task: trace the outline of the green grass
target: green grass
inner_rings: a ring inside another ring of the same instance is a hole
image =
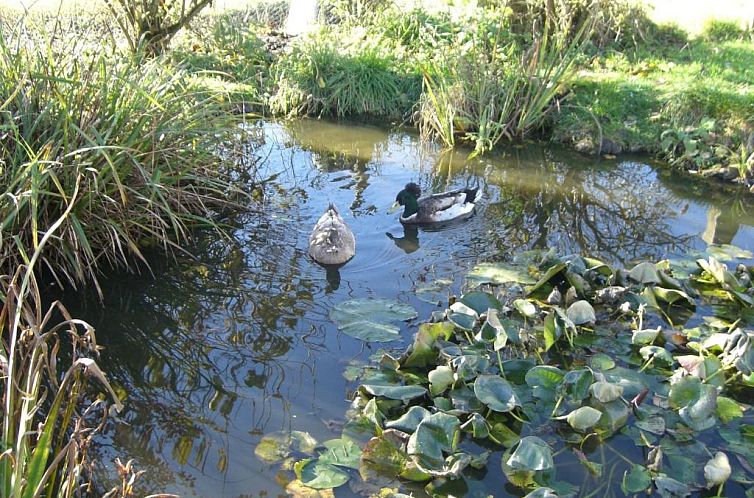
[[[337,35],[324,31],[310,40],[303,40],[297,43],[290,52],[282,56],[273,67],[269,105],[272,113],[287,115],[334,116],[364,115],[391,119],[403,117],[410,112],[419,95],[421,79],[418,70],[407,67],[397,58],[383,53],[379,47],[357,44],[350,45],[338,39]]]
[[[572,84],[571,107],[565,107],[554,125],[554,138],[559,141],[576,142],[585,136],[594,136],[596,126],[583,118],[586,113],[598,119],[605,137],[618,143],[625,149],[661,152],[660,136],[664,130],[696,127],[707,120],[714,120],[722,142],[728,146],[734,145],[739,131],[751,131],[754,125],[754,44],[745,41],[713,42],[695,39],[677,50],[660,51],[643,49],[628,53],[609,53],[597,59],[589,70],[582,70]]]

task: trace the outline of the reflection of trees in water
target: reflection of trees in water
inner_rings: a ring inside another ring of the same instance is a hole
[[[291,231],[280,223],[265,221],[242,231],[248,240],[231,242],[226,239],[211,241],[193,252],[200,255],[202,264],[160,273],[155,280],[124,278],[105,287],[106,310],[99,310],[100,318],[92,318],[92,313],[78,312],[94,325],[106,347],[101,358],[110,379],[127,393],[126,425],[116,424],[111,433],[116,454],[138,456],[140,466],[155,469],[143,477],[146,488],[162,489],[177,477],[168,467],[170,460],[201,470],[211,464],[224,473],[229,457],[229,438],[248,433],[249,452],[254,451],[251,443],[256,435],[290,426],[289,401],[303,390],[301,382],[314,376],[314,354],[298,361],[285,357],[297,343],[308,353],[322,348],[324,330],[316,326],[305,327],[300,319],[311,306],[315,290],[311,281],[300,278],[300,259],[306,256],[285,239]],[[186,472],[180,478],[191,481]]]
[[[671,233],[671,223],[677,212],[673,205],[675,198],[669,191],[661,187],[648,165],[624,164],[602,169],[578,168],[555,161],[546,151],[538,162],[528,158],[516,167],[496,168],[488,166],[484,174],[488,184],[499,187],[499,197],[486,208],[495,214],[484,218],[490,226],[490,236],[499,251],[505,254],[524,249],[556,247],[561,253],[581,252],[604,257],[621,262],[639,258],[656,258],[668,252],[680,252],[688,249],[692,235],[679,236]]]

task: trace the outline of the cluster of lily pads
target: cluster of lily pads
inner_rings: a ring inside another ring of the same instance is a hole
[[[719,496],[729,478],[742,486],[735,489],[754,489],[754,427],[747,400],[754,391],[754,330],[747,327],[754,319],[754,268],[739,264],[734,270],[717,258],[730,258],[726,248],[716,248],[716,254],[696,260],[694,269],[685,261],[642,262],[629,269],[616,269],[598,260],[577,255],[558,257],[551,253],[526,253],[510,264],[481,263],[467,276],[470,290],[419,326],[411,346],[401,354],[383,352],[359,372],[359,379],[342,437],[296,450],[309,456],[292,464],[297,479],[289,484],[288,493],[299,496],[326,496],[359,472],[362,481],[393,485],[380,496],[400,496],[401,486],[442,497],[444,483],[460,480],[475,469],[501,468],[509,483],[529,498],[655,493],[663,497],[697,496],[709,488]],[[416,318],[412,307],[386,299],[343,302],[331,312],[343,332],[365,340],[380,341],[396,338],[399,328],[387,322]],[[262,438],[257,454],[273,446],[280,460],[289,455],[291,444],[303,437],[279,434]],[[583,466],[581,485],[558,473],[556,461],[568,457]],[[635,462],[610,444],[617,434],[644,450]]]

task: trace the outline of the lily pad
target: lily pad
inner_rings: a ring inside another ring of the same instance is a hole
[[[385,324],[368,321],[358,321],[349,323],[339,328],[340,331],[354,338],[369,342],[388,342],[400,339],[400,328],[391,324]]]
[[[460,429],[460,423],[457,417],[440,412],[429,416],[420,422],[416,430],[408,440],[407,451],[422,468],[434,470],[443,470],[445,461],[444,452],[451,453],[455,448],[456,435]]]
[[[582,325],[595,322],[596,318],[594,309],[590,303],[584,300],[574,302],[567,310],[565,315],[576,325]]]
[[[533,318],[537,316],[536,308],[533,303],[528,300],[524,299],[516,299],[513,303],[514,308],[522,315],[527,318]]]
[[[351,468],[357,470],[359,469],[360,460],[362,452],[359,446],[349,439],[331,439],[323,443],[327,451],[320,454],[319,461],[324,463]]]
[[[446,388],[454,383],[454,373],[452,367],[441,365],[429,372],[428,377],[430,384],[429,388],[431,396],[436,396],[445,391]]]
[[[624,387],[607,382],[601,381],[593,384],[590,388],[593,397],[604,404],[618,399],[623,395],[623,388]]]
[[[654,264],[647,262],[641,262],[629,271],[629,278],[637,282],[647,285],[651,285],[660,284],[661,282],[658,272]]]
[[[505,463],[514,470],[535,471],[547,470],[554,467],[552,452],[550,448],[545,441],[535,436],[526,436],[520,440],[514,451]]]
[[[491,409],[498,412],[509,412],[519,405],[515,392],[509,382],[502,378],[496,375],[481,375],[476,378],[474,385],[474,391],[478,399],[480,400]]]
[[[382,299],[355,299],[338,303],[330,312],[330,317],[337,325],[339,330],[355,338],[367,341],[384,342],[391,341],[399,338],[399,328],[387,323],[393,321],[404,321],[412,319],[418,316],[416,310],[409,305],[394,300]]]
[[[603,371],[609,370],[615,367],[615,361],[611,357],[604,353],[598,353],[591,357],[590,362],[591,367],[596,370]]]
[[[491,294],[487,292],[473,291],[464,294],[459,301],[475,311],[479,314],[485,313],[490,308],[498,310],[502,308],[500,301]]]
[[[482,283],[499,284],[513,283],[526,284],[530,284],[534,283],[534,279],[528,274],[525,268],[503,263],[480,263],[475,266],[467,276],[467,280],[477,285]]]
[[[463,330],[472,331],[476,322],[479,317],[478,313],[471,308],[460,302],[456,302],[449,308],[448,319],[458,327]]]
[[[428,392],[424,387],[415,385],[406,386],[396,385],[386,385],[364,384],[361,387],[367,392],[374,396],[378,396],[396,400],[400,400],[405,403],[415,398],[423,396]]]
[[[316,440],[306,432],[298,431],[287,432],[281,431],[271,433],[262,437],[255,449],[255,455],[266,463],[275,463],[283,460],[294,451],[304,453],[313,453],[315,448],[318,444]]]
[[[583,406],[571,412],[567,417],[567,421],[572,428],[578,431],[584,431],[596,425],[602,416],[602,412],[589,406]]]
[[[724,244],[720,245],[709,245],[706,252],[710,255],[721,261],[728,261],[736,259],[750,259],[754,258],[754,253],[748,250],[729,244]]]
[[[348,481],[349,477],[348,473],[331,464],[323,462],[317,459],[305,459],[298,462],[294,465],[295,472],[299,480],[306,486],[316,489],[329,489],[338,487],[344,484]]]
[[[430,415],[430,412],[425,408],[421,406],[412,406],[406,413],[397,419],[390,421],[385,424],[386,427],[396,429],[408,433],[413,433],[416,429],[421,421]]]
[[[292,498],[334,498],[334,493],[332,489],[323,489],[321,490],[312,488],[305,485],[299,479],[295,479],[286,485],[285,490],[287,495]]]
[[[624,475],[621,487],[624,493],[628,495],[629,494],[638,493],[645,490],[650,486],[652,481],[650,473],[643,465],[631,465],[630,471],[627,470]]]
[[[549,268],[544,274],[532,287],[527,290],[527,295],[538,295],[541,293],[548,294],[553,285],[551,281],[558,275],[566,269],[567,265],[564,263],[557,263]]]
[[[743,411],[740,405],[734,400],[728,397],[718,396],[717,401],[716,413],[723,423],[727,423],[736,418],[739,418],[743,416]]]
[[[704,473],[708,489],[723,484],[731,476],[731,467],[727,455],[722,452],[717,452],[713,458],[708,461],[704,467]]]

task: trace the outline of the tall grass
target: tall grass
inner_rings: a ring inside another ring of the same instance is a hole
[[[212,95],[190,91],[183,71],[171,69],[159,59],[141,61],[133,57],[109,58],[78,45],[70,36],[63,44],[53,44],[54,33],[27,44],[22,24],[0,41],[0,156],[3,165],[0,180],[0,272],[10,274],[38,250],[41,238],[66,209],[69,213],[41,256],[38,265],[58,279],[74,284],[86,281],[95,282],[102,267],[123,267],[134,270],[138,261],[146,262],[143,252],[145,246],[161,246],[165,251],[182,250],[193,226],[212,225],[214,210],[228,205],[236,188],[229,187],[229,172],[216,153],[219,143],[237,130]],[[80,195],[72,195],[76,184],[80,184]]]
[[[424,76],[424,88],[419,116],[419,126],[425,136],[435,136],[451,147],[460,139],[474,143],[476,154],[490,150],[503,139],[510,140],[523,138],[544,125],[548,116],[558,105],[558,95],[563,92],[563,86],[575,72],[577,59],[583,54],[583,47],[591,33],[593,22],[589,19],[576,26],[563,22],[561,12],[558,23],[545,21],[539,35],[535,29],[533,41],[525,45],[520,38],[497,39],[490,45],[476,38],[463,48],[453,53],[445,63],[435,63],[429,66]]]
[[[270,110],[277,114],[298,114],[320,116],[370,115],[391,118],[399,118],[410,111],[419,94],[421,76],[401,70],[401,63],[396,59],[382,53],[375,47],[357,47],[348,49],[327,38],[326,34],[296,45],[293,50],[279,61],[272,72],[276,87],[270,100]]]
[[[3,412],[0,428],[0,496],[7,498],[30,498],[39,496],[67,498],[80,495],[87,482],[87,450],[93,435],[99,431],[106,411],[99,400],[87,405],[83,404],[88,378],[96,378],[114,398],[116,408],[121,409],[120,402],[93,358],[97,355],[97,345],[93,330],[87,323],[72,318],[61,304],[56,302],[44,311],[35,275],[35,269],[48,243],[53,243],[68,216],[72,214],[75,201],[80,191],[78,181],[60,217],[50,226],[41,238],[27,265],[20,266],[13,276],[1,276],[2,304],[0,311],[0,390],[2,394]],[[69,368],[62,368],[59,363],[61,343],[71,347]],[[54,323],[56,315],[62,317],[62,321]],[[60,340],[63,333],[69,336],[65,341]]]

